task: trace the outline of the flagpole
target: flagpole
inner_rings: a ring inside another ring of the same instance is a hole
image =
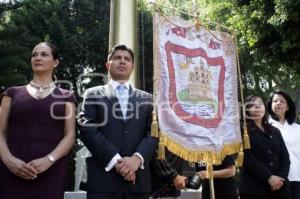
[[[109,51],[115,44],[124,44],[133,49],[135,57],[134,58],[135,62],[134,65],[135,69],[132,73],[129,81],[133,86],[138,87],[138,68],[136,64],[137,62],[137,21],[136,23],[137,18],[136,1],[134,0],[124,1],[126,0],[111,0],[110,15],[110,19],[109,42]]]
[[[209,178],[210,190],[210,194],[211,198],[210,196],[211,199],[215,199],[214,185],[214,181],[213,178]]]
[[[215,199],[214,181],[213,179],[214,179],[213,171],[212,156],[213,155],[209,154],[208,161],[207,160],[206,170],[207,176],[209,180],[210,190],[210,197],[211,199]]]

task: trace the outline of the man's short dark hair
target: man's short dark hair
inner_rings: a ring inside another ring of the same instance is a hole
[[[132,49],[127,46],[123,44],[117,44],[119,45],[115,45],[111,50],[108,55],[107,61],[110,61],[115,52],[118,50],[128,51],[131,57],[132,61],[133,64],[134,62],[134,54]]]

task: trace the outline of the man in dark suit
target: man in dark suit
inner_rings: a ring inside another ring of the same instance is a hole
[[[106,66],[111,76],[110,82],[103,86],[99,86],[88,89],[85,93],[82,109],[79,115],[78,122],[79,122],[81,139],[93,156],[86,158],[88,179],[86,186],[88,199],[148,199],[151,189],[149,164],[150,160],[153,155],[157,145],[157,139],[150,136],[152,105],[151,95],[143,91],[133,88],[129,83],[129,78],[134,68],[134,55],[132,50],[124,45],[116,45],[112,50],[108,56],[108,60]]]

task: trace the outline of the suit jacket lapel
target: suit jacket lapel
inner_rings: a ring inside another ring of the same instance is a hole
[[[118,100],[116,96],[115,92],[113,88],[110,84],[106,84],[104,87],[104,94],[105,96],[112,105],[115,103],[118,103]]]
[[[127,117],[126,122],[128,123],[131,119],[135,117],[136,105],[137,99],[136,92],[130,85],[129,91],[129,95],[127,108],[126,119]]]

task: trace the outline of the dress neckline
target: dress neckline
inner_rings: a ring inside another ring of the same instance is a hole
[[[28,95],[32,98],[37,101],[41,101],[50,97],[54,92],[57,88],[56,86],[49,94],[44,97],[39,99],[34,97],[33,94],[32,96],[28,89],[26,85],[25,88],[25,89]]]

